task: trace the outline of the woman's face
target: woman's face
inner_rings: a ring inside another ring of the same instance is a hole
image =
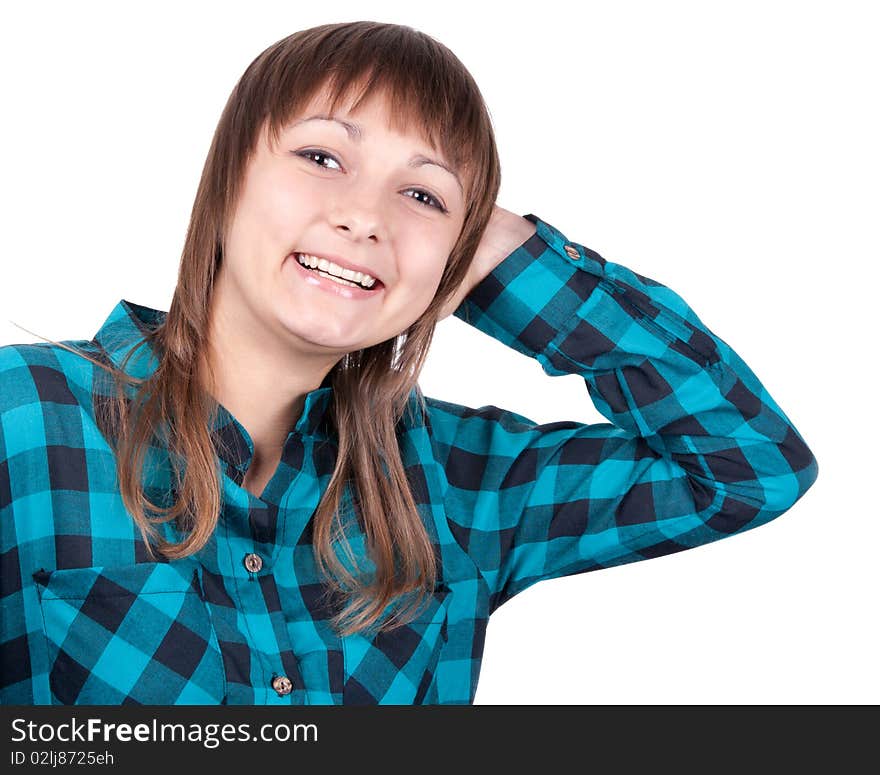
[[[464,219],[464,196],[455,175],[435,164],[410,164],[420,156],[444,163],[445,159],[418,136],[397,134],[389,128],[385,96],[375,96],[354,114],[348,113],[349,103],[340,106],[334,117],[357,125],[355,138],[340,122],[309,118],[329,111],[323,92],[284,128],[277,147],[272,147],[266,126],[247,170],[240,199],[227,236],[222,267],[224,300],[283,341],[315,354],[344,354],[393,338],[410,326],[425,310],[435,294],[450,253],[460,233]],[[296,258],[300,252],[338,259],[333,263],[355,266],[378,280],[369,292],[337,283],[303,267]]]

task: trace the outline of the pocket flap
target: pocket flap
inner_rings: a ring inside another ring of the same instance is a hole
[[[155,562],[116,567],[100,566],[49,571],[41,570],[32,574],[42,600],[63,599],[81,599],[98,596],[138,596],[156,593],[179,592],[191,592],[200,594],[196,569],[190,565],[182,567],[169,563]]]

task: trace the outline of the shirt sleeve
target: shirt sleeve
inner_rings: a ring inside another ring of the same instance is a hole
[[[538,230],[473,288],[453,315],[537,361],[549,376],[580,374],[592,403],[610,423],[587,424],[569,421],[539,424],[519,414],[493,406],[470,408],[425,396],[428,424],[445,482],[444,508],[452,534],[478,567],[489,588],[490,612],[537,581],[620,565],[688,549],[763,525],[791,508],[818,477],[817,460],[793,425],[738,353],[706,327],[679,294],[660,283],[604,258],[531,213],[526,216]]]

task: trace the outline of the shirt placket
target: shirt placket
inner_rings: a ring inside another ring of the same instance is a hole
[[[240,491],[227,493],[230,503],[225,507],[222,527],[230,572],[226,579],[229,592],[237,610],[238,627],[250,650],[254,702],[269,705],[303,704],[305,689],[301,673],[287,637],[283,613],[274,577],[275,567],[282,549],[279,543],[268,544],[259,540],[271,523],[276,522],[278,512],[273,505],[260,503],[253,499],[243,508]],[[280,537],[280,531],[272,529],[271,533]],[[237,498],[239,502],[231,502],[231,498]]]

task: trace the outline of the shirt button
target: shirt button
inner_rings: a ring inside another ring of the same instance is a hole
[[[272,681],[272,686],[279,696],[284,696],[290,693],[292,689],[292,683],[287,676],[282,675],[280,676],[276,676]]]
[[[244,559],[244,564],[248,571],[255,573],[259,572],[261,570],[263,563],[261,557],[255,553],[248,553]]]
[[[564,249],[568,256],[573,260],[580,260],[580,255],[577,250],[573,245],[565,244]]]

